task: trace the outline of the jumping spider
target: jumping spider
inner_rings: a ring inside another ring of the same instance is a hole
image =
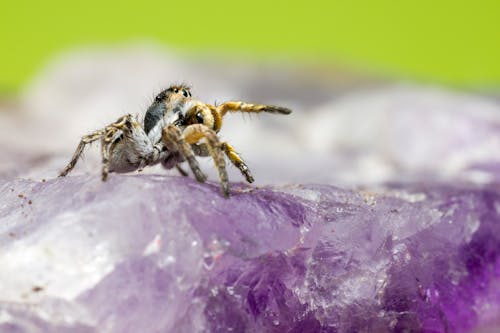
[[[245,163],[229,143],[220,141],[217,135],[222,126],[222,119],[227,112],[238,112],[257,113],[264,112],[282,114],[290,114],[291,110],[283,107],[257,104],[251,104],[239,101],[227,102],[217,106],[200,102],[192,98],[190,88],[183,85],[174,85],[158,94],[150,107],[148,108],[142,125],[129,114],[121,117],[115,122],[104,128],[83,136],[71,160],[59,176],[64,177],[72,170],[87,144],[101,139],[102,169],[102,180],[106,181],[109,172],[125,173],[160,163],[167,169],[176,167],[182,175],[187,176],[186,172],[178,165],[186,160],[198,181],[203,183],[207,177],[201,170],[195,156],[211,156],[217,169],[223,193],[227,198],[229,195],[228,180],[225,163],[224,153],[240,171],[249,183],[253,183],[254,179]],[[204,138],[206,142],[199,142]]]

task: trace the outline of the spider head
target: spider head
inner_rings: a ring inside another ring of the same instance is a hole
[[[164,90],[155,97],[155,103],[167,102],[171,102],[173,100],[181,98],[188,98],[192,96],[191,94],[190,87],[189,87],[185,85],[173,85],[166,89]]]
[[[182,115],[182,110],[184,106],[189,100],[191,96],[190,88],[185,85],[173,85],[159,93],[155,98],[153,102],[146,112],[144,120],[144,129],[147,135],[157,125],[160,120],[164,119],[164,123],[175,123]]]

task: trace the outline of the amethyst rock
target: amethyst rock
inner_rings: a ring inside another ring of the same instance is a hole
[[[113,175],[107,183],[102,183],[97,176],[76,176],[44,182],[21,180],[0,181],[0,194],[3,200],[0,218],[1,253],[0,332],[388,332],[397,331],[450,332],[487,331],[500,323],[500,190],[491,186],[481,188],[470,185],[392,185],[370,191],[345,190],[325,185],[306,185],[254,188],[233,184],[231,200],[224,199],[217,184],[200,184],[189,178],[148,175]]]

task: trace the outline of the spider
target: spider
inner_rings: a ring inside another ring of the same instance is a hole
[[[222,190],[225,197],[229,197],[229,187],[224,155],[237,167],[248,182],[252,183],[254,179],[248,167],[232,146],[227,142],[221,142],[217,134],[221,128],[224,115],[231,112],[291,114],[291,110],[283,107],[259,104],[251,104],[239,101],[226,102],[217,106],[201,102],[192,98],[190,88],[184,85],[173,85],[158,94],[146,112],[143,124],[129,114],[121,117],[116,121],[102,129],[93,132],[82,137],[68,165],[60,172],[59,176],[64,177],[74,168],[86,145],[98,140],[101,140],[102,168],[102,180],[106,181],[110,172],[123,173],[137,170],[160,163],[167,169],[176,167],[183,176],[187,176],[187,172],[182,169],[179,164],[186,161],[198,182],[205,182],[207,177],[201,170],[195,156],[211,156],[217,169]]]

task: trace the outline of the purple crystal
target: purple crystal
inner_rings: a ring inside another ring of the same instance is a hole
[[[462,332],[497,324],[500,319],[500,192],[492,187],[435,185],[419,186],[389,186],[373,192],[344,190],[324,185],[304,185],[255,189],[235,184],[231,200],[222,199],[218,185],[200,184],[189,178],[147,175],[112,176],[108,183],[101,183],[97,176],[78,176],[44,182],[3,180],[0,185],[3,204],[0,218],[2,247],[0,279],[3,283],[0,330],[7,332],[311,332],[393,331]]]

